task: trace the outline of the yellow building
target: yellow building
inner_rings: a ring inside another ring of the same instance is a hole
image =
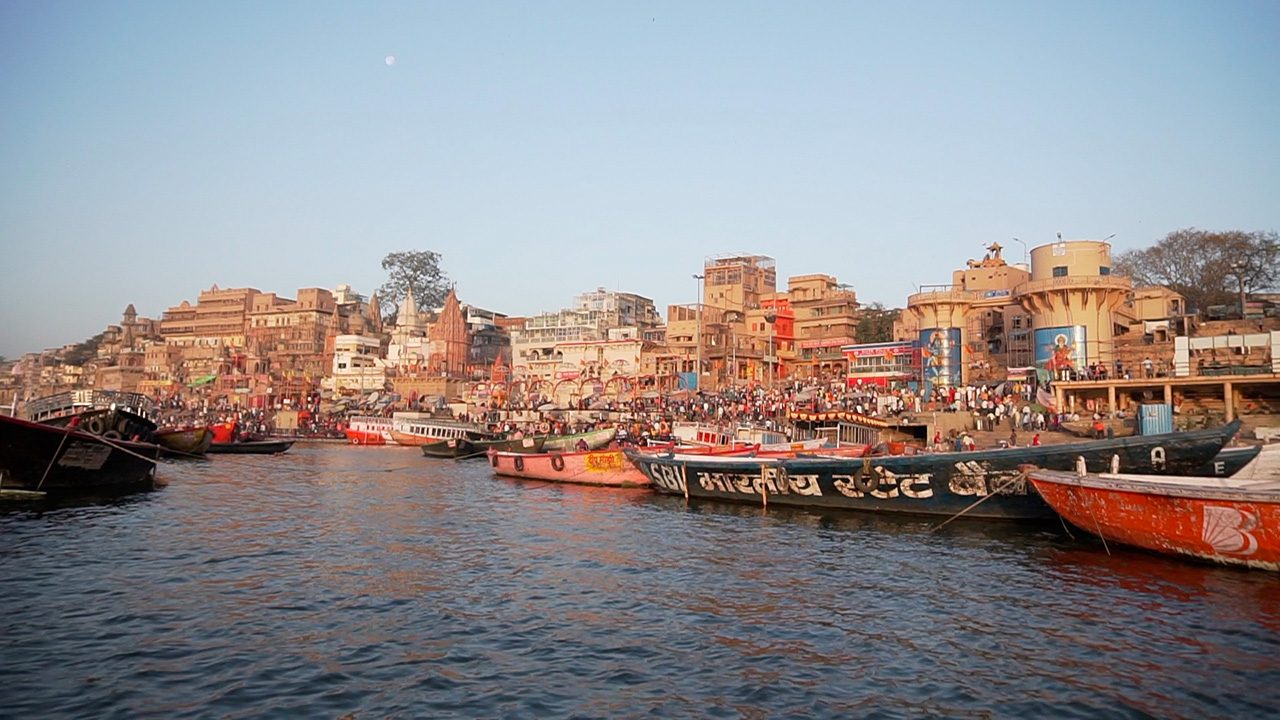
[[[964,384],[1005,378],[1010,368],[1043,368],[1058,377],[1072,377],[1093,366],[1111,367],[1116,357],[1116,338],[1138,328],[1139,333],[1181,314],[1185,304],[1180,296],[1164,288],[1134,288],[1131,279],[1111,273],[1111,245],[1105,241],[1061,240],[1030,250],[1030,267],[1008,264],[1001,255],[1001,245],[992,244],[983,260],[969,260],[965,269],[954,271],[951,285],[922,286],[921,291],[908,297],[907,308],[895,329],[895,339],[916,341],[921,349],[921,377],[934,385]]]
[[[828,379],[845,376],[848,362],[840,348],[857,342],[858,308],[856,294],[849,286],[838,283],[835,277],[822,273],[788,277],[787,301],[794,317],[794,345],[796,352],[790,364],[791,370],[787,374],[802,378],[809,377]]]

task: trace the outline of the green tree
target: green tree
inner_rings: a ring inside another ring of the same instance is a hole
[[[1122,252],[1113,259],[1115,272],[1132,278],[1136,285],[1157,285],[1166,287],[1186,297],[1188,308],[1204,311],[1211,305],[1237,305],[1241,283],[1246,291],[1261,291],[1275,288],[1280,279],[1280,237],[1274,232],[1215,231],[1188,228],[1172,232],[1152,247]]]
[[[440,306],[449,292],[448,278],[439,265],[442,255],[432,251],[404,251],[390,253],[383,258],[381,265],[388,273],[388,280],[379,288],[378,293],[388,319],[394,318],[403,299],[411,290],[417,306],[427,308]]]
[[[858,343],[890,342],[893,338],[893,326],[899,315],[899,309],[886,309],[882,303],[875,302],[860,308],[856,331]]]

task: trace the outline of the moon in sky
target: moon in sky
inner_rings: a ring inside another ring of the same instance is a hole
[[[395,61],[395,55],[388,55],[385,59],[386,65],[390,66],[394,65]]]

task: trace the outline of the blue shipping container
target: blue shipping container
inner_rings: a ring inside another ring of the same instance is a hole
[[[1138,432],[1142,435],[1150,435],[1174,432],[1172,404],[1140,404],[1138,418]]]

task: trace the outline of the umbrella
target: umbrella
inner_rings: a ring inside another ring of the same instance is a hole
[[[537,407],[538,411],[545,411],[554,410],[558,407],[553,403],[546,403]]]
[[[656,399],[660,397],[660,393],[656,391],[649,391],[647,392],[643,393],[639,396],[645,399]]]

